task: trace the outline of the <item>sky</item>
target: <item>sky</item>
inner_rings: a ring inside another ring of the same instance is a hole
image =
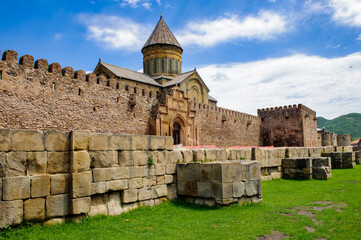
[[[93,71],[99,59],[104,62],[137,71],[142,71],[142,58],[141,49],[157,23],[161,14],[169,27],[183,48],[183,72],[196,68],[210,90],[210,95],[218,100],[218,106],[251,114],[257,115],[257,109],[296,104],[301,103],[316,111],[318,116],[332,119],[341,115],[361,111],[361,0],[191,0],[64,0],[60,1],[42,0],[1,0],[0,29],[0,51],[15,50],[21,56],[30,53],[35,59],[46,58],[50,63],[57,62],[63,67],[70,66],[76,70]]]

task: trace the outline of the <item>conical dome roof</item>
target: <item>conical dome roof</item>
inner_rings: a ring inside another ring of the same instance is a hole
[[[149,38],[143,47],[143,49],[148,46],[153,45],[160,44],[164,44],[173,45],[182,49],[181,45],[179,43],[163,19],[162,15],[159,21]]]

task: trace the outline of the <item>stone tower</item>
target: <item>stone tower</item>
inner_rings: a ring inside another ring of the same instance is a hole
[[[149,38],[142,49],[143,57],[143,65],[144,73],[149,75],[155,79],[159,83],[163,85],[167,83],[171,79],[166,77],[173,77],[178,75],[182,73],[182,54],[183,50],[178,42],[161,16],[159,21]]]

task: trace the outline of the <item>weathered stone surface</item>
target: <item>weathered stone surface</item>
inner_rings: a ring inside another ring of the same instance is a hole
[[[129,135],[111,135],[110,138],[110,149],[108,150],[131,150],[131,136]]]
[[[144,166],[149,164],[149,158],[148,154],[144,151],[132,151],[132,159],[135,166]]]
[[[176,164],[166,164],[165,167],[165,174],[175,174],[177,169],[177,168]]]
[[[56,174],[50,176],[51,180],[50,181],[50,191],[51,195],[69,193],[70,178],[70,174]]]
[[[4,152],[0,152],[0,178],[2,178],[6,176],[5,171],[6,173],[6,157]]]
[[[165,176],[163,175],[161,176],[156,176],[157,185],[160,185],[165,184]]]
[[[89,151],[89,153],[91,160],[91,166],[94,168],[100,168],[115,167],[119,165],[118,162],[118,152],[116,151]]]
[[[11,148],[11,130],[9,129],[0,129],[0,151],[6,152],[10,150]]]
[[[150,149],[155,150],[159,150],[166,149],[166,139],[165,137],[157,136],[151,136],[149,140],[150,140]]]
[[[167,150],[173,150],[173,137],[169,136],[167,137],[165,137],[165,146]]]
[[[98,196],[93,196],[91,199],[91,209],[89,213],[87,214],[90,216],[95,216],[100,214],[105,215],[109,214],[108,213],[106,202],[104,200],[104,196],[102,195],[96,195]]]
[[[259,162],[255,162],[255,161],[249,164],[250,180],[259,180],[261,179],[261,175],[260,166]]]
[[[258,181],[249,181],[244,183],[245,187],[245,195],[249,196],[253,196],[258,194]]]
[[[109,150],[109,137],[107,134],[91,133],[90,135],[89,150],[94,151],[105,151]]]
[[[212,188],[212,198],[215,198],[217,202],[217,199],[225,199],[232,198],[233,191],[232,190],[232,183],[221,183],[223,184],[217,183],[212,183],[211,190]]]
[[[120,192],[116,192],[114,193],[109,194],[108,199],[107,206],[108,210],[108,214],[111,215],[120,215],[123,211],[123,210],[121,206]]]
[[[166,175],[165,174],[164,179],[165,184],[169,184],[174,182],[174,176],[172,175]]]
[[[93,171],[93,181],[96,182],[104,181],[108,181],[112,179],[113,169],[111,168],[94,168]]]
[[[91,131],[72,131],[70,135],[70,149],[73,150],[86,150],[89,148],[90,132]]]
[[[46,226],[53,226],[65,223],[66,219],[65,221],[65,218],[54,218],[50,219],[44,222],[43,224]]]
[[[76,173],[72,173],[72,198],[77,198],[86,197],[91,195],[91,186],[92,178],[92,174],[89,170],[89,172]]]
[[[12,146],[12,150],[15,151],[44,151],[45,148],[44,143],[44,135],[42,131],[24,130],[13,130],[11,136]]]
[[[183,162],[183,156],[181,151],[179,150],[175,150],[170,153],[170,158],[169,160],[171,161],[168,161],[168,164],[176,164],[182,162]]]
[[[190,150],[183,150],[181,151],[183,156],[183,160],[185,163],[189,163],[193,161],[193,152]]]
[[[153,199],[149,200],[148,200],[140,202],[141,207],[142,206],[149,207],[153,207],[155,204]]]
[[[70,133],[68,132],[48,131],[46,131],[45,134],[45,147],[47,151],[69,151],[70,147]]]
[[[211,182],[197,182],[198,195],[197,196],[201,197],[210,198],[212,195]]]
[[[3,178],[3,200],[7,201],[14,200],[30,198],[30,178],[28,177],[5,177],[7,178]]]
[[[8,177],[25,176],[26,174],[26,167],[27,153],[25,152],[9,152],[5,154],[5,176]]]
[[[46,217],[49,218],[56,217],[60,217],[68,215],[69,213],[70,208],[69,203],[69,195],[67,194],[61,194],[63,195],[48,196],[46,199]]]
[[[69,152],[48,152],[48,173],[52,174],[63,173],[67,173],[69,172],[70,164],[70,159]]]
[[[133,135],[131,136],[132,148],[134,150],[148,150],[149,146],[149,136],[141,135]]]
[[[129,180],[129,188],[134,189],[138,188],[142,188],[143,186],[143,179],[141,178],[132,178],[130,179]]]
[[[83,150],[79,151],[72,151],[70,154],[70,169],[72,173],[79,172],[88,171],[90,168],[90,157],[87,151]]]
[[[245,189],[244,183],[242,182],[233,182],[233,197],[238,198],[243,196]]]
[[[109,190],[116,191],[128,189],[128,180],[126,179],[122,179],[124,180],[119,180],[109,181]]]
[[[47,152],[28,152],[27,157],[27,165],[28,163],[27,171],[27,175],[31,176],[36,175],[42,175],[47,173]]]
[[[173,200],[177,198],[177,186],[174,182],[173,184],[167,185],[167,197],[169,200]]]
[[[141,188],[143,189],[138,189],[138,200],[141,201],[151,199],[153,195],[153,189],[151,188]]]
[[[101,194],[105,193],[109,191],[109,182],[94,182],[96,183],[91,183],[92,189],[91,195],[97,194]]]
[[[41,175],[39,176],[35,176],[31,177],[31,196],[32,198],[45,197],[49,195],[50,193],[50,175]]]
[[[155,167],[155,175],[159,176],[160,175],[164,175],[166,173],[165,170],[165,165],[163,164],[156,164]]]
[[[193,150],[193,159],[196,161],[203,161],[205,158],[205,154],[203,150]]]
[[[112,179],[114,180],[118,180],[122,179],[129,178],[129,168],[127,167],[115,167],[117,168],[112,168]]]
[[[36,198],[34,199],[29,199],[25,201],[24,202],[24,220],[27,221],[40,221],[45,219],[45,198]]]
[[[163,184],[165,185],[158,185],[153,188],[153,198],[158,198],[162,197],[167,196],[167,185]]]
[[[129,176],[130,178],[143,177],[147,176],[147,168],[143,166],[139,167],[129,167]]]
[[[119,165],[122,167],[130,166],[134,166],[134,163],[132,157],[132,151],[122,151],[120,152],[119,153]]]
[[[127,203],[136,202],[137,200],[138,194],[138,190],[136,189],[127,189],[129,190],[124,190],[123,194],[122,195],[122,201],[123,203]]]
[[[22,223],[23,219],[23,201],[21,200],[18,200],[14,201],[6,201],[0,202],[0,229],[10,226],[15,225]]]
[[[74,214],[88,213],[91,209],[91,198],[89,197],[86,197],[82,198],[72,199],[71,213]]]

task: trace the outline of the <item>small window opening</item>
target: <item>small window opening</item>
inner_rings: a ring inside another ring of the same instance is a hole
[[[149,97],[152,97],[152,91],[149,91]]]
[[[142,89],[142,96],[145,96],[145,89]]]
[[[119,89],[119,83],[116,84],[116,89]]]
[[[0,79],[2,79],[2,71],[0,71]]]
[[[156,97],[159,97],[160,96],[160,92],[158,91],[156,91]]]
[[[106,86],[108,86],[109,88],[110,84],[110,80],[108,78]]]
[[[137,88],[135,86],[134,88],[134,92],[136,95],[137,91]]]
[[[97,84],[101,83],[100,82],[100,79],[98,77],[97,79]]]
[[[56,84],[54,83],[52,83],[52,90],[55,90],[56,88]]]
[[[79,97],[81,95],[82,91],[79,87],[78,93]]]
[[[129,91],[129,86],[127,84],[125,87],[126,92],[127,91]]]

